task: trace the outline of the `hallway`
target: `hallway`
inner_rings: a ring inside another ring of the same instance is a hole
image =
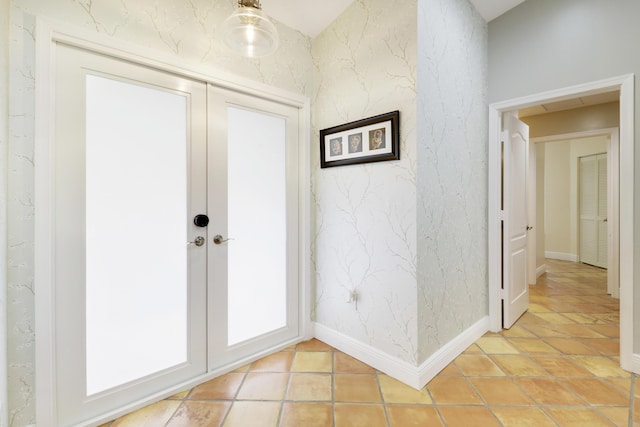
[[[530,290],[531,296],[529,309],[512,328],[498,334],[488,333],[469,348],[420,391],[412,389],[317,340],[302,343],[102,426],[107,427],[207,426],[244,427],[311,427],[512,426],[630,426],[640,422],[640,392],[634,377],[619,368],[619,302],[606,295],[606,270],[571,262],[547,260],[548,270]],[[631,411],[631,393],[635,389],[635,408]],[[634,424],[628,420],[632,413]]]

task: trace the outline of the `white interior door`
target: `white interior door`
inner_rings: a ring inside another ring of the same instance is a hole
[[[527,272],[528,250],[527,244],[529,227],[527,220],[527,173],[529,142],[529,130],[527,125],[518,119],[515,113],[504,114],[503,145],[503,294],[503,328],[510,328],[521,315],[527,310],[529,301],[528,276]]]
[[[530,231],[530,236],[528,236],[527,243],[528,258],[527,262],[528,266],[528,284],[535,285],[537,281],[537,191],[537,161],[536,144],[529,142],[527,169],[528,174],[526,187],[527,199],[527,217],[528,231]]]
[[[582,157],[580,159],[580,261],[589,264],[603,268],[607,268],[608,252],[608,216],[607,157],[606,153]]]
[[[209,261],[209,302],[212,314],[209,319],[209,328],[217,332],[210,336],[209,362],[211,370],[231,362],[245,359],[292,339],[298,335],[298,291],[299,287],[298,258],[298,108],[210,86],[209,91],[209,126],[211,174],[209,180],[209,211],[211,215],[210,233],[219,237],[211,246]]]
[[[195,81],[59,44],[56,48],[54,143],[52,150],[54,175],[52,186],[53,220],[53,262],[56,426],[76,425],[206,372],[206,247],[187,243],[201,236],[206,240],[208,235],[193,224],[192,217],[206,209],[206,85]]]

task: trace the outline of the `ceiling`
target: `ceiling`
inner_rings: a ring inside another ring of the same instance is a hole
[[[549,103],[539,105],[519,110],[518,113],[519,117],[525,117],[548,113],[567,110],[589,106],[612,102],[619,101],[621,92],[617,91],[587,96]]]
[[[261,0],[263,10],[265,14],[288,26],[297,30],[313,38],[319,34],[335,20],[354,0],[324,0],[320,1],[314,0]]]
[[[262,0],[262,6],[265,13],[276,20],[313,38],[319,34],[352,4],[354,0]],[[484,19],[488,22],[526,0],[470,0]]]

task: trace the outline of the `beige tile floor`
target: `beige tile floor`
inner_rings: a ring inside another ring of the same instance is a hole
[[[532,287],[529,311],[510,329],[498,334],[488,333],[471,346],[423,389],[417,391],[317,340],[304,342],[106,424],[111,427],[181,426],[268,427],[304,427],[521,426],[623,426],[640,425],[640,389],[633,376],[619,368],[619,302],[606,295],[606,270],[568,262],[548,260],[549,271]]]

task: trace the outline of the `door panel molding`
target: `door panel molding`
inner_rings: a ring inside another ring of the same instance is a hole
[[[527,188],[529,151],[529,127],[524,123],[513,113],[504,114],[503,145],[503,228],[502,245],[503,249],[502,272],[503,276],[502,327],[509,329],[528,308],[529,302],[528,257],[529,222],[528,195],[529,189]]]

